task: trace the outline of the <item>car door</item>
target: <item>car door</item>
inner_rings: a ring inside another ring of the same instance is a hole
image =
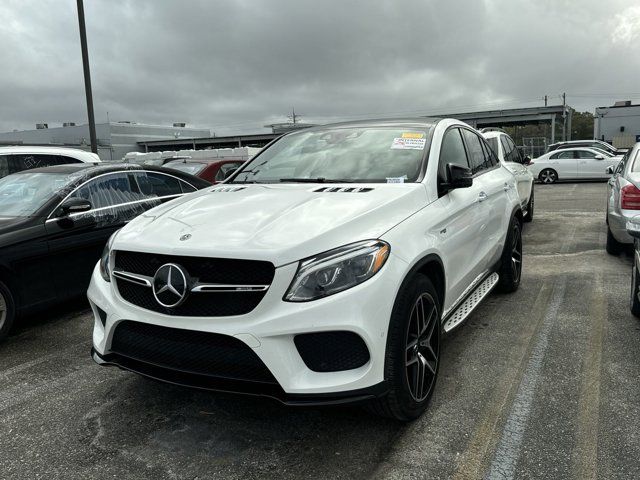
[[[91,211],[64,216],[59,207],[53,211],[46,223],[49,249],[52,263],[52,277],[59,299],[70,298],[84,293],[88,287],[91,273],[109,237],[118,229],[143,210],[140,204],[144,201],[133,175],[126,172],[117,172],[98,176],[90,180],[71,193],[67,198],[80,198],[90,201],[92,206]]]
[[[482,183],[474,181],[471,187],[442,192],[434,205],[434,216],[440,219],[435,221],[433,234],[441,239],[442,258],[447,276],[447,285],[450,292],[445,309],[450,307],[483,272],[484,267],[478,249],[487,221],[487,209],[481,200],[486,194],[482,189]],[[470,166],[460,128],[452,127],[447,130],[443,137],[438,166],[438,182],[447,182],[446,165],[450,163],[470,168]]]
[[[557,171],[559,179],[574,179],[578,178],[577,155],[576,151],[572,149],[563,149],[549,157],[549,166]]]
[[[504,234],[507,230],[511,212],[505,211],[508,203],[506,196],[511,194],[517,201],[517,184],[514,175],[506,168],[499,164],[492,151],[485,143],[483,138],[475,132],[469,129],[463,129],[463,136],[469,155],[469,159],[474,176],[474,183],[480,185],[485,195],[481,202],[482,213],[486,220],[481,232],[480,242],[476,246],[478,253],[482,257],[480,261],[484,270],[491,269],[501,252]]]
[[[580,149],[575,151],[578,158],[578,174],[579,178],[586,179],[606,178],[608,176],[606,173],[606,169],[610,164],[610,162],[604,162],[606,156],[604,154],[591,149]]]

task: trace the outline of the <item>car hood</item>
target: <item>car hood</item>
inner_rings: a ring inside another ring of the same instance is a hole
[[[324,185],[294,184],[272,185],[223,185],[192,194],[146,212],[125,226],[116,237],[113,248],[117,249],[180,255],[267,260],[279,266],[356,241],[377,238],[427,204],[425,185],[414,184]],[[342,189],[356,189],[348,192]]]

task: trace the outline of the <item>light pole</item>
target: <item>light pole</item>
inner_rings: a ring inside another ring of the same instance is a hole
[[[80,39],[82,55],[86,98],[91,148],[92,152],[98,154],[93,104],[90,73],[86,32],[84,15],[83,0],[77,0],[78,19],[79,23]]]

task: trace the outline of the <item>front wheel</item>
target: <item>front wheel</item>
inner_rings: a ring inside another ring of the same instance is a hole
[[[10,291],[4,283],[0,282],[0,340],[4,339],[8,334],[13,324],[15,316],[15,305]]]
[[[395,302],[391,317],[385,359],[385,378],[389,386],[388,394],[371,402],[367,407],[373,413],[403,421],[408,421],[418,418],[426,409],[434,389],[439,368],[440,354],[441,313],[437,293],[429,278],[421,274],[417,274],[402,287]]]
[[[499,276],[499,281],[497,286],[497,290],[504,293],[508,293],[515,292],[518,288],[521,280],[522,264],[522,231],[520,222],[516,216],[511,221],[501,259],[500,268],[498,272]]]
[[[534,208],[534,190],[533,185],[532,183],[530,197],[527,206],[527,211],[523,218],[524,223],[525,222],[530,222],[533,220]]]
[[[545,169],[540,172],[539,176],[539,180],[543,183],[547,184],[551,184],[555,183],[558,179],[558,176],[556,171],[552,169]]]

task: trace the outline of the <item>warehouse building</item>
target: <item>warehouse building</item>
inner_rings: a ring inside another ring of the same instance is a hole
[[[635,142],[640,141],[640,104],[632,105],[632,101],[620,101],[609,107],[600,107],[596,108],[594,122],[594,138],[608,142],[619,148],[627,148],[633,146]]]
[[[140,150],[138,142],[166,140],[175,140],[181,138],[195,138],[208,137],[212,134],[209,129],[191,128],[182,123],[175,123],[171,126],[165,126],[149,125],[126,121],[95,124],[98,146],[98,154],[102,160],[121,160],[127,152]],[[58,127],[49,128],[48,124],[37,124],[35,130],[28,130],[0,133],[0,145],[48,145],[63,146],[90,150],[90,139],[88,124],[80,125],[70,122]]]

